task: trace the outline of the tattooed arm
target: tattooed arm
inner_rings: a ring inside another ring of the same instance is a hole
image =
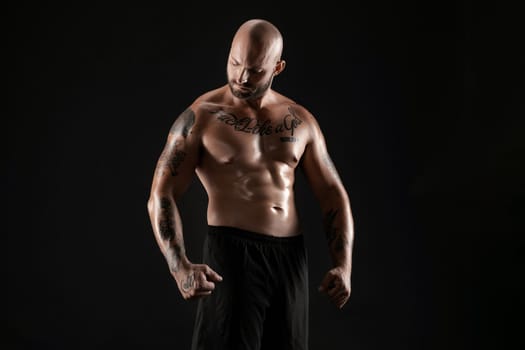
[[[176,202],[186,190],[192,179],[198,159],[200,143],[199,133],[195,125],[195,113],[188,107],[176,120],[171,128],[164,148],[158,160],[153,179],[150,196],[148,203],[148,209],[151,223],[156,240],[167,262],[170,272],[175,279],[182,296],[186,299],[208,295],[214,290],[214,282],[219,282],[222,278],[208,266],[203,264],[194,264],[189,261],[185,253],[182,222]]]
[[[325,139],[316,121],[312,117],[311,122],[311,132],[312,136],[305,150],[301,164],[302,169],[315,195],[319,202],[323,217],[324,228],[333,265],[332,269],[327,272],[318,290],[327,294],[337,307],[342,308],[350,297],[351,288],[352,253],[354,234],[354,229],[349,197],[327,150]]]

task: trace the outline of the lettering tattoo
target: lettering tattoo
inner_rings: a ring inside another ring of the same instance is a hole
[[[345,247],[347,243],[347,240],[343,233],[337,228],[335,224],[336,218],[338,214],[338,209],[331,209],[325,214],[324,221],[324,227],[329,247],[331,247],[335,253],[341,252]]]
[[[186,279],[182,281],[182,287],[183,291],[187,292],[192,289],[195,288],[195,280],[194,273],[189,274]]]
[[[180,262],[184,253],[183,247],[177,239],[173,217],[173,208],[170,199],[163,197],[160,200],[161,211],[159,221],[159,232],[162,239],[168,242],[168,246],[166,256],[170,270],[174,272],[178,271]]]
[[[296,142],[298,138],[294,137],[294,132],[302,122],[291,107],[288,107],[288,113],[283,116],[280,122],[275,125],[269,120],[261,120],[251,117],[242,117],[238,116],[233,113],[226,112],[222,110],[213,111],[212,113],[216,115],[217,120],[232,127],[236,131],[242,132],[255,135],[264,136],[275,134],[289,133],[289,136],[280,137],[281,142]]]

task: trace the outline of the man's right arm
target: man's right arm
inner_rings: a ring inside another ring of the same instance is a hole
[[[328,241],[330,254],[332,258],[333,268],[326,273],[319,290],[327,294],[337,307],[342,308],[347,302],[351,293],[351,283],[352,255],[354,235],[354,225],[349,196],[335,166],[332,161],[328,151],[325,138],[318,123],[312,115],[310,119],[311,131],[311,138],[305,150],[301,166],[312,189],[319,202],[323,215],[326,237]]]
[[[222,278],[207,265],[191,263],[185,254],[183,228],[180,214],[176,202],[188,187],[193,177],[199,154],[200,142],[200,133],[195,125],[195,115],[191,108],[187,108],[176,120],[171,128],[164,148],[158,160],[153,179],[148,206],[149,215],[153,231],[157,242],[167,262],[171,273],[175,279],[182,296],[186,299],[208,295],[214,290],[214,282],[219,282]]]

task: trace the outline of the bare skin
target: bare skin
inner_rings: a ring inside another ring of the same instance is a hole
[[[222,278],[207,265],[191,263],[185,255],[182,223],[177,202],[186,191],[195,173],[203,184],[208,196],[207,222],[211,225],[235,227],[268,235],[283,237],[298,235],[301,231],[294,195],[295,172],[298,168],[303,171],[320,205],[333,266],[326,274],[318,290],[327,294],[336,307],[343,308],[351,294],[351,268],[353,236],[353,222],[348,195],[327,150],[324,136],[316,119],[307,109],[272,89],[273,78],[284,70],[286,62],[280,58],[283,47],[281,34],[271,23],[261,20],[249,20],[242,25],[233,38],[227,65],[228,83],[198,97],[174,122],[155,170],[148,207],[155,236],[182,295],[186,300],[210,295]]]

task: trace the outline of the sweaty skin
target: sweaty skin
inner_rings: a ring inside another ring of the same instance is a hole
[[[294,195],[295,172],[300,167],[320,205],[333,266],[322,281],[319,290],[326,293],[339,309],[347,302],[351,291],[350,282],[353,234],[353,223],[348,195],[329,156],[323,134],[315,117],[304,107],[272,89],[273,78],[285,69],[285,61],[281,59],[283,44],[281,34],[273,25],[263,20],[249,20],[240,27],[233,38],[227,64],[227,84],[198,96],[174,122],[155,170],[148,207],[155,236],[184,299],[208,296],[222,278],[207,265],[191,263],[185,255],[182,224],[177,203],[196,173],[208,196],[207,221],[210,225],[235,227],[268,235],[283,237],[298,235],[301,231]]]

